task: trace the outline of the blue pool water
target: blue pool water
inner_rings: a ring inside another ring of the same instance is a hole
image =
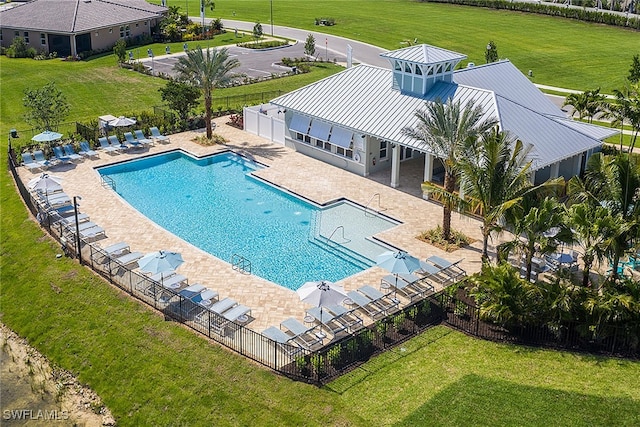
[[[234,254],[242,255],[252,263],[252,273],[288,288],[295,290],[307,281],[325,280],[336,281],[356,273],[372,265],[376,250],[368,249],[364,255],[355,254],[351,249],[335,250],[334,239],[326,243],[328,231],[323,232],[319,218],[323,209],[264,183],[250,175],[259,165],[233,153],[225,153],[201,159],[196,159],[182,152],[177,151],[98,169],[101,175],[108,175],[114,182],[118,194],[144,215],[162,227],[214,256],[229,262]],[[370,231],[367,236],[392,227],[396,223],[367,214]],[[354,214],[348,211],[345,228],[363,231],[363,218],[351,218]],[[383,252],[386,248],[378,246],[377,253]],[[372,245],[368,239],[362,244]],[[324,223],[330,224],[329,215]],[[362,214],[362,209],[352,208]]]

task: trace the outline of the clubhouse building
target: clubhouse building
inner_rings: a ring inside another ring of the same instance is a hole
[[[0,11],[0,44],[6,48],[11,45],[15,37],[23,37],[28,46],[47,54],[54,52],[60,57],[75,56],[85,51],[109,49],[120,39],[134,39],[150,35],[153,29],[162,19],[168,8],[148,3],[144,0],[32,0]]]
[[[424,143],[404,135],[401,129],[416,126],[415,111],[425,108],[425,103],[450,99],[464,106],[471,102],[482,107],[486,118],[494,118],[502,131],[507,131],[532,147],[531,158],[535,184],[561,175],[567,179],[582,172],[589,157],[600,150],[604,139],[617,134],[615,130],[572,120],[508,60],[455,70],[457,65],[467,56],[455,52],[424,44],[388,52],[380,55],[390,61],[391,69],[359,65],[274,99],[269,104],[244,109],[245,130],[293,148],[302,153],[363,176],[387,169],[391,170],[390,186],[399,187],[402,166],[405,162],[418,163],[423,171],[417,186],[423,181],[442,182],[444,169],[441,162]]]

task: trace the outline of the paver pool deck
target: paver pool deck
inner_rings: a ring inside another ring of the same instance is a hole
[[[218,291],[221,298],[230,297],[252,309],[252,318],[247,327],[259,332],[271,325],[278,326],[285,318],[292,317],[302,320],[309,305],[302,303],[295,292],[256,276],[233,270],[228,260],[221,260],[188,243],[152,222],[132,207],[111,189],[101,185],[96,167],[180,148],[197,156],[202,156],[228,150],[251,156],[268,167],[255,172],[259,176],[288,190],[322,204],[341,198],[346,198],[365,206],[376,192],[380,194],[380,204],[384,214],[399,220],[402,224],[375,236],[422,259],[435,254],[452,261],[463,259],[460,265],[470,274],[481,270],[481,244],[480,221],[453,213],[452,227],[477,240],[472,246],[448,253],[418,240],[416,236],[421,232],[441,224],[443,207],[380,183],[380,177],[362,177],[301,154],[291,149],[225,124],[227,117],[215,119],[217,126],[214,132],[228,139],[228,144],[204,147],[192,141],[200,132],[187,132],[171,135],[171,144],[157,144],[147,150],[131,150],[127,153],[112,156],[100,150],[100,159],[88,159],[72,167],[64,166],[51,168],[49,173],[61,177],[63,190],[70,196],[82,196],[80,211],[89,215],[91,220],[105,229],[107,237],[97,241],[103,247],[121,241],[129,242],[131,250],[145,253],[163,249],[173,250],[181,253],[185,261],[178,271],[189,278],[189,283],[199,283]],[[339,281],[348,292],[368,283],[377,288],[382,277],[390,273],[380,267],[373,267]],[[21,167],[20,176],[26,182],[38,174]],[[228,230],[230,240],[237,230]],[[250,260],[252,254],[241,254]],[[210,226],[225,227],[223,223]]]

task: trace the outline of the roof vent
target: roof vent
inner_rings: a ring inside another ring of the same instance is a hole
[[[475,66],[475,63],[474,62],[470,62],[467,64],[467,68],[470,68]]]

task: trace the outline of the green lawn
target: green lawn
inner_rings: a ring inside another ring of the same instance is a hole
[[[124,296],[72,260],[54,257],[60,250],[28,216],[6,169],[0,171],[0,319],[55,363],[77,374],[80,380],[98,392],[122,425],[296,425],[410,426],[419,425],[640,425],[640,364],[636,362],[501,345],[470,338],[440,326],[406,343],[403,347],[373,359],[359,369],[321,389],[282,378],[212,343]],[[276,0],[273,6],[277,24],[284,24],[285,11],[290,24],[311,26],[314,16],[336,17],[338,25],[326,30],[395,48],[398,40],[418,37],[423,41],[468,53],[477,64],[489,36],[496,41],[501,55],[511,57],[521,69],[533,68],[538,80],[546,74],[526,62],[528,54],[510,51],[508,46],[529,45],[543,32],[546,45],[565,46],[565,56],[575,59],[581,56],[569,47],[580,41],[589,48],[589,59],[601,52],[611,55],[594,69],[583,63],[573,71],[577,88],[589,88],[601,79],[608,84],[624,78],[633,49],[638,49],[638,33],[542,17],[400,1],[349,2],[323,1],[314,4],[314,13],[293,6],[292,0]],[[54,79],[73,105],[69,120],[92,120],[101,114],[124,114],[150,108],[160,103],[158,89],[164,81],[115,67],[113,55],[83,62],[12,60],[0,56],[0,132],[29,127],[22,121],[22,94],[25,87],[39,87]],[[216,95],[293,89],[336,72],[336,67],[325,65],[309,74],[223,91]],[[266,21],[267,2],[238,1],[215,4],[222,16],[231,17],[231,6],[239,19]],[[568,76],[555,51],[542,62],[557,71],[548,72],[543,83],[561,85]],[[444,31],[453,22],[461,22],[477,31]],[[402,29],[424,27],[425,16],[431,22],[423,35]],[[6,139],[1,139],[0,159],[6,166]],[[602,39],[606,38],[621,49],[605,49]],[[514,40],[498,38],[511,28]],[[530,53],[534,58],[539,49],[533,46]],[[153,47],[161,53],[163,44]],[[357,21],[356,12],[365,18]]]
[[[497,44],[500,58],[509,58],[522,72],[533,71],[533,82],[572,89],[585,90],[600,87],[604,93],[610,93],[613,88],[621,87],[634,55],[640,53],[640,32],[548,16],[442,4],[422,3],[411,0],[352,0],[347,3],[342,0],[321,0],[313,2],[313,8],[299,7],[300,2],[296,0],[238,0],[217,2],[215,11],[206,10],[206,16],[257,22],[261,22],[265,33],[269,33],[270,7],[272,3],[274,24],[289,26],[334,34],[363,41],[389,49],[401,48],[400,42],[417,38],[420,43],[427,43],[466,54],[476,64],[484,64],[484,52],[489,39]],[[315,17],[330,17],[336,20],[336,26],[320,27],[314,25]],[[197,15],[199,0],[188,0],[190,16]],[[185,1],[174,3],[184,9]]]

